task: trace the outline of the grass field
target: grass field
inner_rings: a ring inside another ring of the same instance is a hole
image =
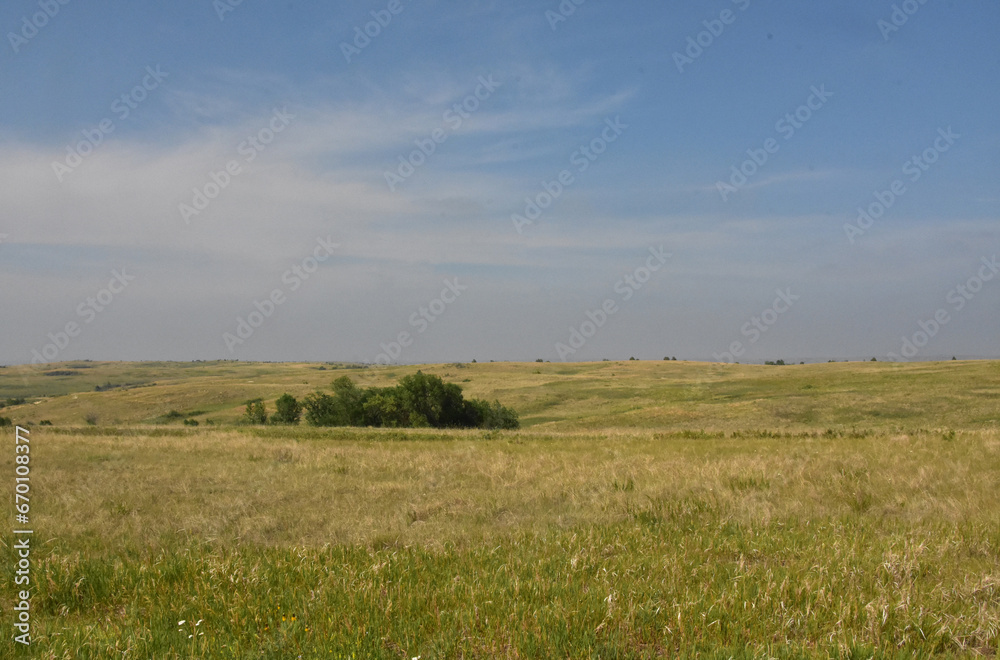
[[[914,364],[844,363],[774,367],[665,362],[612,362],[591,364],[503,363],[420,367],[463,386],[468,396],[498,399],[522,413],[523,430],[502,432],[234,426],[246,398],[306,393],[348,373],[362,385],[389,384],[417,367],[366,370],[311,364],[173,363],[152,364],[80,363],[49,365],[47,372],[0,368],[0,398],[25,396],[27,403],[0,410],[20,424],[48,419],[54,426],[31,426],[33,638],[31,649],[16,648],[11,607],[2,615],[3,657],[76,658],[606,658],[991,657],[1000,643],[1000,363],[960,362]],[[1,598],[14,603],[13,522],[4,529]],[[14,432],[4,430],[2,460],[13,521]],[[196,428],[158,422],[172,409],[201,422]],[[106,383],[130,387],[93,391]]]

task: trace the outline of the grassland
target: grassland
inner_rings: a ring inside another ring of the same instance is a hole
[[[632,362],[628,363],[435,365],[421,368],[462,385],[469,396],[498,399],[520,411],[526,428],[516,432],[232,427],[246,398],[306,393],[346,373],[363,385],[386,384],[417,368],[366,371],[305,364],[65,364],[49,370],[79,372],[61,377],[0,368],[0,397],[25,396],[29,402],[0,411],[21,423],[50,419],[54,427],[32,426],[34,641],[29,652],[14,647],[10,607],[0,621],[4,657],[79,658],[637,658],[960,657],[995,656],[1000,642],[1000,365],[991,361],[901,365],[861,363],[778,367]],[[167,411],[198,412],[199,428],[157,422]],[[13,575],[12,535],[3,531],[2,574]],[[2,602],[14,601],[12,578],[0,583]],[[145,385],[93,392],[105,382]],[[13,482],[13,450],[0,459]],[[13,433],[0,434],[9,449]]]
[[[270,404],[285,391],[300,397],[316,389],[327,389],[334,378],[348,374],[362,387],[390,385],[419,368],[462,386],[468,398],[498,399],[520,412],[524,427],[550,431],[577,431],[597,428],[728,431],[753,428],[787,431],[838,429],[950,428],[963,429],[996,428],[1000,417],[1000,361],[965,361],[930,363],[833,363],[774,367],[702,363],[637,361],[585,363],[499,363],[427,365],[380,369],[350,368],[332,364],[242,363],[233,362],[159,363],[74,362],[47,366],[46,370],[13,366],[0,369],[0,400],[23,396],[29,403],[0,411],[22,422],[48,420],[57,425],[84,425],[88,416],[99,426],[163,424],[171,410],[202,423],[230,424],[239,420],[245,400],[262,397]],[[94,387],[106,385],[129,385],[99,392]]]

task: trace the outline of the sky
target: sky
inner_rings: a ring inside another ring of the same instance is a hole
[[[0,5],[0,364],[80,360],[244,360],[415,363],[503,360],[683,359],[728,362],[998,358],[1000,318],[1000,4],[985,0],[847,0],[843,2],[522,0],[492,1],[379,0],[350,3],[249,0],[107,1],[9,0]]]

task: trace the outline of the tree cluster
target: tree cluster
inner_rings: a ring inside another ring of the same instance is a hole
[[[492,402],[474,399],[465,400],[458,385],[443,382],[441,378],[419,371],[403,378],[395,387],[379,387],[359,388],[345,375],[332,383],[333,394],[317,391],[305,397],[302,404],[306,421],[314,426],[354,426],[513,429],[520,427],[517,413],[496,401]]]

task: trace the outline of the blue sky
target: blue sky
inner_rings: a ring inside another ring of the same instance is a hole
[[[1000,130],[996,109],[1000,104],[1000,6],[982,1],[779,3],[750,0],[686,3],[380,1],[348,4],[246,0],[220,15],[221,2],[12,2],[0,7],[0,312],[4,317],[0,362],[17,365],[37,359],[214,359],[402,361],[662,359],[722,360],[999,357],[1000,279],[989,266],[1000,242]],[[858,231],[845,231],[863,209],[891,200],[885,213]],[[533,223],[518,223],[529,198],[547,206]],[[355,44],[356,27],[376,35],[345,57],[343,44]],[[607,300],[617,309],[599,324],[594,318]],[[751,174],[736,187],[731,179],[734,166]],[[651,248],[671,256],[650,265]],[[316,257],[321,241],[338,247]],[[124,269],[127,285],[110,283]]]

